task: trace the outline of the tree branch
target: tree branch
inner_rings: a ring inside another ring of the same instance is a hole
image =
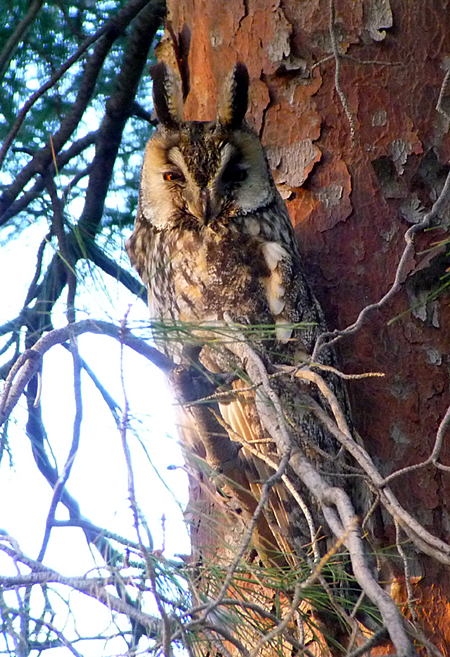
[[[23,38],[42,7],[43,0],[32,0],[29,4],[27,13],[17,25],[12,35],[9,37],[0,54],[0,81],[1,81],[13,55],[15,50],[20,42]]]
[[[74,461],[78,451],[80,439],[82,417],[83,413],[81,387],[81,365],[76,338],[71,335],[70,344],[70,350],[72,354],[73,362],[74,393],[75,403],[75,415],[74,419],[72,440],[69,452],[61,474],[58,478],[53,490],[53,495],[47,517],[45,533],[37,561],[42,561],[45,555],[49,540],[57,507],[62,497],[73,466]]]
[[[151,0],[136,19],[129,37],[121,68],[116,80],[115,91],[107,101],[105,115],[99,130],[99,134],[96,146],[96,152],[93,162],[93,169],[90,175],[84,208],[78,223],[82,235],[95,236],[103,213],[105,199],[126,122],[133,112],[134,101],[139,83],[148,57],[148,53],[165,11],[165,0]]]
[[[417,224],[413,224],[406,232],[404,236],[406,244],[397,267],[393,283],[384,296],[377,302],[368,305],[362,309],[355,322],[344,329],[327,332],[322,333],[318,338],[311,357],[312,362],[317,361],[317,357],[322,349],[332,346],[343,337],[356,333],[362,326],[370,313],[374,310],[378,310],[387,304],[401,288],[404,281],[407,277],[409,272],[408,265],[410,257],[414,254],[414,239],[416,234],[423,231],[432,226],[435,226],[443,211],[450,202],[450,172],[449,172],[442,190],[439,196],[428,213],[424,217],[422,221]]]
[[[0,152],[0,167],[4,158],[29,110],[38,99],[59,80],[62,76],[86,51],[94,42],[98,41],[92,56],[88,59],[82,81],[76,99],[69,114],[63,121],[58,131],[53,136],[53,152],[50,144],[40,150],[16,177],[14,181],[3,193],[0,197],[0,226],[6,223],[3,216],[5,212],[34,175],[42,172],[51,164],[53,153],[57,154],[73,133],[77,126],[92,96],[99,73],[114,41],[126,30],[130,23],[143,8],[150,6],[157,17],[158,27],[163,13],[161,0],[131,0],[94,35],[86,40],[60,70],[55,73],[45,85],[32,95],[20,112],[13,128],[10,132]],[[134,97],[129,99],[131,103]]]
[[[68,148],[64,151],[60,152],[56,157],[56,161],[51,163],[48,168],[48,173],[53,176],[57,170],[61,171],[64,166],[72,159],[77,156],[92,145],[96,140],[98,132],[93,131],[76,141]],[[36,181],[31,189],[23,193],[20,198],[11,204],[4,212],[0,221],[4,224],[11,218],[15,216],[27,208],[30,203],[41,194],[45,187],[45,179],[42,175]]]
[[[50,332],[41,338],[29,349],[20,356],[11,370],[0,398],[0,426],[4,423],[14,407],[27,384],[37,371],[40,366],[41,360],[46,351],[55,345],[69,341],[71,334],[75,337],[87,332],[111,337],[126,345],[149,360],[162,371],[167,373],[172,370],[174,364],[171,360],[156,349],[150,346],[144,341],[132,334],[129,330],[104,321],[84,320]]]
[[[366,562],[364,547],[357,528],[358,522],[351,501],[344,490],[329,485],[297,447],[292,446],[289,464],[303,483],[319,502],[327,522],[337,539],[341,539],[348,548],[354,574],[361,587],[369,598],[378,608],[394,645],[402,657],[415,655],[414,648],[407,635],[402,618],[393,600],[378,584]],[[272,404],[256,402],[261,421],[273,439],[280,454],[285,454],[287,432],[280,402],[274,390],[266,388],[271,385],[260,357],[253,353],[251,347],[243,341],[227,345],[239,358],[254,384],[261,383]],[[344,436],[346,443],[353,443],[352,438],[340,431],[318,404],[314,403],[312,410],[319,416],[316,407],[328,420],[327,426],[333,423],[335,430],[333,434]],[[309,400],[306,407],[310,407]]]

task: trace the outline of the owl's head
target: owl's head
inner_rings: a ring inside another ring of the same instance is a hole
[[[276,191],[259,138],[244,122],[248,101],[249,76],[246,67],[240,63],[236,64],[224,86],[220,96],[215,120],[207,122],[182,122],[183,102],[179,80],[165,63],[160,63],[153,68],[153,89],[154,107],[160,124],[147,145],[141,175],[140,199],[139,203],[141,219],[148,221],[157,228],[175,227],[181,225],[195,229],[262,209],[274,201]]]

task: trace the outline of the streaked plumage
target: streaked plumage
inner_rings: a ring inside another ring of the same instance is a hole
[[[172,324],[175,328],[161,345],[177,362],[186,364],[197,358],[213,374],[246,370],[226,349],[227,340],[231,339],[226,319],[245,327],[258,326],[253,339],[254,347],[267,363],[292,364],[311,352],[316,338],[325,328],[322,311],[307,282],[287,209],[276,188],[258,137],[243,121],[247,107],[248,73],[242,64],[236,65],[220,99],[217,119],[210,122],[182,122],[181,94],[175,77],[166,65],[158,64],[154,74],[154,105],[161,123],[148,143],[142,168],[139,204],[134,231],[127,244],[130,259],[147,286],[151,319]],[[333,478],[342,471],[343,464],[333,437],[318,424],[299,401],[299,394],[306,387],[297,381],[277,379],[274,384],[282,400],[291,430],[291,436],[314,461]],[[231,439],[251,443],[275,462],[279,459],[274,445],[261,425],[253,402],[253,391],[239,392],[246,384],[235,379],[230,395],[218,404],[222,425],[216,424],[221,433],[227,426]],[[282,485],[271,493],[270,506],[260,524],[260,533],[264,541],[284,552],[300,551],[310,540],[309,529],[296,504]],[[237,472],[244,475],[247,489],[257,498],[263,483],[272,472],[268,465],[244,448],[239,452]],[[185,430],[185,438],[201,457],[208,459],[207,438],[191,424]],[[225,487],[228,506],[251,515],[251,510],[232,486]],[[325,376],[345,407],[346,397],[340,381],[332,374]],[[185,323],[192,327],[190,340],[183,332]],[[262,335],[262,328],[273,326],[270,337]],[[215,501],[223,503],[223,489]],[[327,354],[327,362],[333,365],[333,356]],[[221,464],[209,463],[215,470]],[[302,328],[291,325],[305,322]],[[319,394],[307,389],[319,400]]]

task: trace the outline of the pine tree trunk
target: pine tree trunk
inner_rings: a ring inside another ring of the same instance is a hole
[[[405,247],[404,234],[412,223],[420,221],[439,195],[448,172],[450,92],[442,83],[450,67],[450,2],[446,0],[356,0],[314,0],[168,0],[168,41],[162,47],[166,60],[175,36],[178,62],[189,74],[189,93],[185,108],[185,119],[205,120],[214,118],[217,96],[216,87],[238,59],[246,63],[251,77],[251,101],[248,119],[261,136],[278,186],[287,203],[311,283],[325,311],[330,327],[342,329],[353,322],[364,307],[381,299],[393,283],[398,262]],[[446,290],[430,298],[446,279],[446,246],[429,250],[446,236],[442,228],[418,235],[415,254],[407,263],[408,276],[401,289],[381,310],[373,310],[361,328],[340,342],[341,366],[346,373],[383,372],[385,377],[349,381],[355,423],[365,445],[383,475],[427,459],[433,448],[436,432],[450,402],[448,374],[450,310]],[[399,477],[391,483],[401,503],[433,534],[450,541],[450,474],[431,465]],[[444,654],[450,654],[450,580],[447,567],[410,548],[417,612],[428,635]],[[395,545],[395,525],[386,514],[380,539],[384,545]],[[439,460],[450,465],[450,437],[447,432]],[[406,594],[400,585],[398,601],[403,602]],[[397,560],[400,584],[403,565]]]

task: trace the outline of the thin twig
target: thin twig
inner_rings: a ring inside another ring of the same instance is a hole
[[[335,88],[341,103],[350,126],[351,145],[354,146],[355,142],[355,123],[353,115],[350,110],[347,99],[340,85],[341,63],[341,55],[338,47],[335,30],[335,13],[334,0],[329,0],[329,8],[330,14],[329,31],[332,50],[335,62]]]
[[[66,577],[53,570],[45,568],[42,572],[34,572],[19,576],[0,577],[0,585],[6,588],[13,588],[36,584],[51,583],[61,584],[76,590],[97,600],[103,604],[109,609],[125,615],[137,621],[147,628],[150,636],[159,636],[161,629],[161,620],[137,609],[123,600],[113,595],[104,587],[115,583],[104,578],[98,578],[92,579],[84,577],[79,578],[71,577]]]
[[[169,372],[173,367],[173,363],[169,358],[134,335],[128,329],[124,331],[119,327],[108,322],[91,320],[82,320],[74,324],[48,332],[34,344],[32,348],[22,353],[12,368],[5,384],[0,400],[0,425],[4,423],[19,399],[27,384],[38,369],[43,355],[52,347],[57,344],[64,343],[70,340],[71,334],[75,337],[87,332],[95,334],[106,335],[120,341],[149,360],[163,372]]]
[[[170,622],[158,593],[155,570],[152,561],[149,557],[148,550],[144,545],[142,540],[140,528],[142,523],[145,527],[148,538],[150,550],[153,550],[153,540],[137,501],[135,489],[134,474],[132,464],[130,451],[127,439],[127,433],[129,410],[129,405],[124,374],[124,345],[121,340],[120,363],[120,374],[122,391],[124,403],[120,431],[122,445],[127,471],[129,500],[133,516],[133,522],[139,544],[140,551],[146,565],[147,575],[149,578],[152,591],[162,622],[162,633],[163,639],[162,643],[165,657],[171,657],[172,651],[170,638],[171,632]],[[121,332],[127,332],[127,316],[126,314],[121,323]]]
[[[82,368],[90,378],[102,397],[110,411],[117,428],[120,429],[121,423],[120,410],[120,406],[114,399],[84,359],[79,356],[80,360],[80,364]],[[70,346],[62,342],[62,346],[70,351]]]
[[[32,279],[27,291],[23,307],[25,308],[30,302],[33,298],[35,294],[37,286],[37,283],[41,274],[43,258],[46,246],[50,243],[52,233],[51,231],[45,235],[40,244],[37,252],[36,261],[35,271]]]
[[[81,386],[81,369],[76,338],[71,336],[70,345],[73,361],[75,412],[72,441],[69,452],[61,474],[55,485],[49,511],[47,517],[44,537],[37,561],[42,561],[45,555],[49,540],[57,507],[60,501],[71,472],[79,447],[83,412]]]
[[[396,534],[396,548],[402,560],[403,566],[405,586],[407,593],[407,606],[411,615],[412,620],[417,623],[418,621],[418,617],[416,609],[413,603],[413,592],[411,584],[411,575],[407,556],[401,543],[401,530],[398,522],[394,519]]]
[[[301,509],[305,517],[310,533],[311,543],[314,554],[314,558],[316,562],[320,562],[321,558],[317,542],[318,533],[315,527],[313,518],[311,512],[302,498],[285,473],[280,478]],[[219,423],[231,434],[253,455],[264,462],[275,471],[278,469],[278,465],[265,453],[254,448],[254,445],[260,441],[248,442],[241,436],[215,412],[213,411],[214,415]]]
[[[450,120],[450,114],[444,110],[442,105],[444,97],[446,93],[449,81],[450,81],[450,64],[448,67],[442,82],[437,103],[436,106],[436,110],[448,120]]]
[[[344,380],[360,380],[368,378],[381,378],[385,377],[385,373],[381,372],[368,372],[356,374],[352,374],[344,373],[334,367],[320,363],[312,362],[310,365],[311,368],[315,368],[323,371],[327,371],[335,374],[340,378]]]
[[[449,466],[444,466],[438,463],[438,461],[444,438],[444,436],[450,422],[450,405],[446,411],[446,412],[439,425],[434,444],[433,449],[429,457],[420,463],[407,466],[396,471],[384,478],[383,485],[387,485],[393,480],[408,473],[421,469],[431,464],[439,468],[450,470]]]
[[[355,322],[344,329],[335,331],[322,333],[317,340],[310,360],[315,363],[318,359],[317,356],[323,348],[332,346],[343,337],[356,333],[362,326],[366,320],[368,315],[374,310],[378,310],[389,302],[401,288],[409,272],[409,266],[410,258],[414,252],[414,239],[416,234],[423,231],[428,228],[435,225],[436,220],[440,218],[441,213],[450,202],[450,172],[449,172],[442,190],[438,198],[420,223],[412,225],[406,232],[404,236],[406,245],[402,254],[395,273],[394,281],[389,289],[379,301],[365,306],[360,312]]]
[[[351,61],[361,65],[368,65],[391,66],[402,66],[404,62],[391,62],[379,60],[362,60],[356,57],[352,56],[347,53],[342,52],[338,54],[342,59]],[[331,60],[335,58],[334,54],[327,56],[316,62],[311,66],[311,72],[316,68]]]

